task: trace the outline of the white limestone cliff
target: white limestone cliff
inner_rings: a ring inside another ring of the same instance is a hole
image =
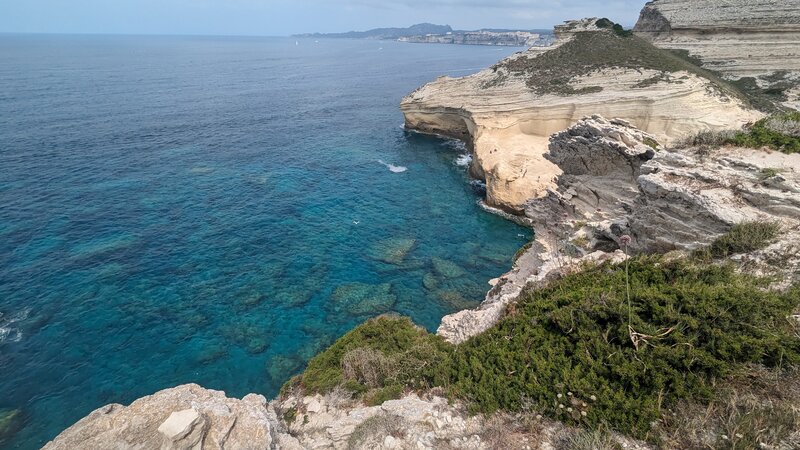
[[[666,143],[701,131],[737,127],[760,118],[761,114],[749,108],[740,100],[717,89],[711,81],[690,72],[664,73],[658,70],[618,67],[604,67],[572,81],[572,87],[578,90],[591,87],[588,92],[574,95],[541,94],[530,88],[526,74],[507,70],[502,67],[505,63],[540,57],[566,43],[577,33],[612,33],[607,30],[598,30],[590,23],[579,22],[561,31],[559,41],[554,48],[545,50],[534,48],[510,58],[491,68],[470,76],[456,79],[443,77],[418,89],[403,99],[401,106],[407,128],[423,132],[444,135],[468,141],[473,152],[472,175],[487,182],[487,204],[519,215],[528,199],[544,196],[560,172],[557,166],[544,158],[550,135],[565,129],[585,116],[595,114],[623,118]]]
[[[726,74],[733,78],[756,77],[783,71],[800,73],[800,3],[793,0],[655,0],[646,4],[634,29],[637,34],[647,38],[659,47],[687,50],[693,56],[700,58],[708,67]]]

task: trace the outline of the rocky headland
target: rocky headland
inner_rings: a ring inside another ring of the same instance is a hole
[[[678,57],[654,47],[636,36],[621,37],[611,29],[597,27],[597,19],[569,23],[556,29],[557,42],[551,49],[536,48],[517,54],[478,74],[458,79],[443,77],[418,89],[403,100],[401,106],[408,128],[466,140],[473,151],[472,175],[487,182],[487,204],[519,214],[528,200],[543,196],[560,173],[558,166],[545,159],[550,135],[565,129],[582,118],[593,114],[623,118],[666,143],[706,130],[717,130],[740,126],[763,117],[721,80],[712,79]]]
[[[573,21],[557,28],[554,47],[521,52],[471,77],[438,79],[407,96],[401,106],[408,128],[465,140],[474,154],[471,174],[487,183],[486,207],[497,208],[534,227],[536,238],[518,253],[511,271],[495,280],[482,305],[444,318],[435,336],[398,319],[379,317],[356,329],[321,354],[272,401],[253,393],[240,400],[194,385],[184,385],[137,400],[129,406],[111,405],[100,408],[62,433],[44,448],[161,448],[166,449],[249,448],[529,448],[533,449],[642,448],[796,448],[800,445],[800,375],[788,368],[799,356],[800,314],[796,298],[800,281],[800,153],[790,150],[800,136],[800,117],[789,115],[767,121],[758,101],[730,79],[798,69],[786,58],[800,48],[794,40],[798,6],[787,1],[729,2],[663,1],[647,3],[634,35],[601,18]],[[755,121],[780,136],[781,147],[763,148],[734,133]],[[750,61],[741,53],[722,55],[736,45],[712,49],[715,32],[720,40],[739,39],[759,45],[759,61]],[[684,48],[720,71],[710,71],[667,49]],[[579,295],[577,308],[564,310],[572,286]],[[705,41],[691,49],[678,43]],[[631,298],[644,305],[632,313]],[[596,326],[598,335],[579,334]]]

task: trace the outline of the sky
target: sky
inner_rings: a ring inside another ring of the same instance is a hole
[[[455,29],[503,28],[530,29],[548,29],[564,20],[596,16],[609,18],[624,25],[633,25],[645,0],[390,0],[0,0],[0,32],[150,34],[184,34],[279,36],[309,32],[336,32],[386,27],[403,27],[422,22],[451,25]]]

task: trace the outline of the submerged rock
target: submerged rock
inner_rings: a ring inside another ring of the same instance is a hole
[[[433,267],[436,273],[441,276],[445,278],[458,278],[466,275],[466,271],[458,265],[448,260],[437,257],[433,257],[432,260]]]
[[[389,264],[396,265],[401,265],[416,243],[416,239],[410,238],[395,237],[379,241],[371,246],[367,253],[370,258]]]
[[[0,409],[0,444],[2,444],[10,439],[22,426],[22,412],[18,409]]]
[[[274,384],[279,385],[283,383],[301,370],[303,366],[303,362],[299,359],[295,357],[291,357],[284,355],[278,355],[269,359],[266,366],[268,375]]]
[[[229,355],[228,350],[223,344],[217,344],[213,345],[206,345],[197,357],[196,361],[200,364],[206,365],[211,364]]]
[[[450,310],[456,310],[458,311],[475,307],[481,301],[471,301],[467,299],[457,290],[442,290],[435,293],[438,300]]]
[[[275,298],[276,303],[288,307],[294,308],[302,306],[309,302],[313,295],[312,291],[307,290],[297,287],[288,287],[285,289],[281,289],[276,293]]]
[[[267,298],[264,294],[257,292],[248,292],[243,294],[236,302],[237,306],[243,309],[250,309],[257,306],[263,302]]]
[[[504,264],[509,263],[516,250],[517,249],[511,249],[505,246],[501,246],[492,244],[481,245],[477,253],[477,257],[483,260],[496,264]]]
[[[252,323],[239,323],[227,326],[222,331],[225,338],[240,346],[244,347],[246,351],[252,354],[258,354],[262,353],[268,349],[272,335],[270,324]]]
[[[430,291],[434,290],[438,287],[439,281],[436,276],[432,273],[428,272],[423,277],[423,285],[426,289]]]
[[[332,298],[335,309],[340,310],[344,310],[355,315],[372,315],[389,312],[397,300],[395,295],[391,292],[392,286],[388,283],[378,284],[350,283],[339,286],[333,293]]]

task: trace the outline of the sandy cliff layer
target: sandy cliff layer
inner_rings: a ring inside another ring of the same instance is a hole
[[[585,116],[595,114],[623,118],[666,142],[704,130],[735,127],[759,118],[760,114],[747,108],[741,100],[720,89],[709,80],[690,72],[678,71],[671,73],[640,67],[589,67],[569,80],[569,89],[579,93],[567,95],[560,93],[542,93],[531,87],[530,71],[512,69],[521,63],[530,65],[533,59],[549,57],[548,52],[568,53],[565,46],[577,33],[607,33],[611,45],[616,43],[610,31],[584,31],[580,28],[571,32],[561,32],[559,45],[550,50],[532,49],[517,55],[475,75],[456,79],[443,77],[418,89],[404,99],[401,105],[408,128],[424,132],[437,133],[466,140],[472,145],[474,156],[471,174],[487,182],[487,203],[510,212],[521,213],[527,200],[543,196],[561,170],[543,157],[551,134],[565,129]]]
[[[691,55],[698,57],[709,67],[735,78],[763,76],[781,71],[800,72],[800,2],[792,0],[654,0],[645,5],[635,29],[637,34],[650,40],[659,47],[688,50]]]

